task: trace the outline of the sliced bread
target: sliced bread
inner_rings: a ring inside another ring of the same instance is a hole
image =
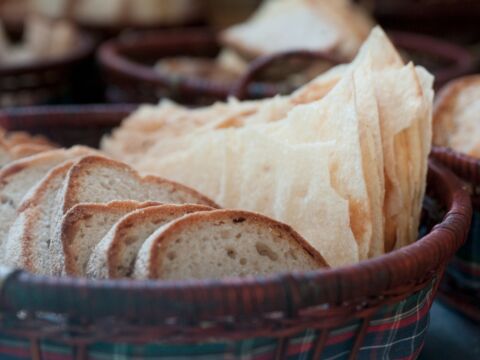
[[[113,225],[121,218],[125,215],[135,210],[151,206],[159,205],[159,203],[151,202],[141,203],[133,201],[117,201],[106,204],[79,204],[70,209],[64,217],[62,222],[61,239],[63,246],[63,255],[54,260],[52,272],[54,274],[62,273],[73,276],[81,276],[85,275],[86,265],[92,251],[100,240],[104,237]]]
[[[75,162],[67,161],[49,171],[42,181],[41,181],[29,191],[18,208],[16,218],[10,229],[6,243],[4,248],[2,262],[5,266],[18,267],[38,274],[47,275],[51,275],[49,272],[51,259],[49,250],[50,242],[51,214],[54,209],[56,196],[58,191],[62,186],[66,175]]]
[[[217,208],[214,202],[192,189],[165,179],[153,176],[141,177],[137,172],[127,165],[101,156],[86,156],[75,163],[68,173],[61,189],[56,196],[55,207],[51,214],[50,240],[48,256],[52,259],[52,264],[61,264],[64,256],[62,237],[62,223],[64,215],[77,204],[86,203],[107,203],[113,201],[130,200],[142,202],[153,201],[164,203],[193,203],[202,204]],[[48,272],[53,270],[55,275],[58,268],[44,270]]]
[[[297,233],[287,225],[255,213],[232,210],[216,210],[190,214],[173,221],[159,229],[146,240],[139,252],[135,265],[133,277],[140,279],[212,279],[226,277],[262,276],[282,272],[314,270],[327,265],[319,253],[315,250]]]
[[[94,278],[123,278],[131,275],[137,254],[144,242],[155,230],[169,222],[184,215],[194,212],[212,210],[211,207],[200,205],[175,205],[170,204],[166,205],[155,206],[137,210],[130,213],[121,218],[110,230],[97,245],[93,251],[88,262],[87,271],[87,276]]]
[[[155,176],[147,176],[143,177],[136,171],[124,163],[100,156],[86,156],[79,160],[70,170],[58,198],[62,213],[64,214],[75,205],[81,203],[103,203],[120,200],[151,201],[157,201],[163,203],[181,203],[201,204],[213,207],[218,207],[214,202],[198,192],[184,185]]]
[[[46,174],[54,167],[70,159],[74,159],[84,155],[91,154],[95,150],[84,147],[78,146],[68,150],[62,149],[53,150],[12,162],[0,170],[0,217],[2,220],[0,223],[0,253],[4,254],[2,246],[8,234],[9,229],[15,218],[17,209],[26,193],[34,186],[41,181]]]

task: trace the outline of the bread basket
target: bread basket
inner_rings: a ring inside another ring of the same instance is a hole
[[[231,94],[239,95],[234,91],[240,86],[245,87],[241,98],[257,98],[268,97],[281,93],[287,93],[292,91],[290,87],[256,81],[257,75],[274,63],[298,56],[325,61],[333,65],[341,62],[327,53],[296,51],[275,54],[258,59],[252,63],[244,78],[238,81],[244,85],[215,82],[196,78],[181,78],[159,74],[150,66],[153,62],[163,57],[180,56],[202,56],[213,57],[219,52],[219,45],[213,33],[200,30],[186,30],[173,32],[158,32],[114,39],[104,44],[99,51],[99,62],[104,71],[107,87],[107,99],[111,102],[156,102],[163,97],[168,97],[185,104],[209,104],[219,100],[224,100]],[[437,87],[455,77],[473,71],[473,59],[469,52],[458,46],[441,40],[409,33],[396,32],[392,34],[394,42],[408,54],[413,56],[419,64],[424,64],[437,76]]]
[[[85,33],[79,32],[79,39],[75,47],[66,55],[50,59],[39,60],[30,63],[7,65],[0,65],[0,107],[4,107],[34,105],[71,102],[77,97],[81,98],[83,93],[89,91],[85,87],[85,76],[84,69],[87,59],[93,53],[94,45],[93,39]]]
[[[184,104],[210,104],[219,100],[225,100],[234,90],[237,84],[233,83],[218,82],[205,79],[160,75],[151,65],[160,58],[176,56],[209,57],[215,57],[220,49],[215,33],[198,29],[196,30],[170,31],[152,32],[114,39],[106,43],[100,48],[98,56],[100,64],[103,68],[107,84],[107,99],[111,102],[156,102],[163,97],[168,97]],[[245,98],[257,98],[270,97],[280,93],[287,93],[291,88],[277,84],[256,81],[256,78],[251,76],[249,71],[247,75],[248,81]],[[258,62],[253,63],[256,75],[272,64],[298,55],[289,52],[257,59],[262,65],[258,68]],[[319,59],[334,64],[338,63],[338,59],[333,59],[328,53],[302,52],[298,56]]]
[[[308,273],[288,273],[266,278],[227,279],[219,281],[190,281],[172,282],[150,281],[94,281],[82,279],[41,277],[10,269],[2,269],[0,299],[0,357],[12,359],[108,359],[112,358],[199,359],[241,359],[398,358],[415,359],[421,350],[429,323],[429,311],[445,266],[464,241],[470,223],[471,209],[470,199],[461,182],[447,169],[431,160],[429,176],[429,205],[425,207],[422,239],[411,245],[387,255],[352,266]],[[117,124],[133,108],[121,106],[15,109],[0,114],[0,125],[10,129],[42,133],[65,145],[82,142],[92,145],[104,133]]]
[[[358,0],[362,3],[368,4],[372,9],[382,25],[392,28],[431,34],[442,38],[446,37],[453,40],[465,42],[477,41],[479,32],[476,26],[480,12],[480,3],[475,0],[457,0],[453,1],[449,0]]]

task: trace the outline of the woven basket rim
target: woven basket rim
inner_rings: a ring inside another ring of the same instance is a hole
[[[59,67],[64,67],[80,61],[84,59],[94,52],[95,46],[95,40],[91,35],[77,28],[77,34],[79,39],[74,48],[69,53],[62,56],[39,60],[32,62],[17,64],[13,64],[4,66],[0,66],[0,76],[10,76],[39,71],[43,71],[51,69],[54,70]]]
[[[480,185],[480,159],[474,157],[464,153],[460,152],[449,147],[435,146],[432,149],[432,156],[449,168],[458,176],[463,180],[475,185]]]
[[[407,50],[419,50],[424,53],[440,57],[453,63],[449,66],[445,66],[435,74],[436,87],[441,86],[447,82],[459,76],[464,75],[473,70],[475,61],[473,56],[468,50],[461,46],[446,40],[432,36],[403,31],[389,31],[388,33],[392,38],[394,42],[399,48]]]
[[[235,83],[225,83],[201,78],[189,77],[176,77],[163,75],[150,66],[142,64],[130,59],[122,53],[127,49],[134,52],[143,46],[148,45],[158,48],[162,48],[170,46],[187,46],[193,43],[202,45],[206,48],[208,46],[217,46],[216,38],[211,30],[195,29],[180,29],[172,30],[154,30],[143,33],[131,34],[133,36],[112,38],[101,45],[97,53],[97,57],[100,64],[106,71],[112,71],[132,81],[139,81],[160,86],[175,86],[175,88],[182,89],[205,95],[210,95],[221,98],[225,98],[229,96],[235,84]],[[277,94],[279,89],[271,84],[263,83],[255,83],[256,87],[262,89],[262,96],[273,96]]]
[[[175,45],[179,46],[194,43],[220,47],[215,31],[199,28],[201,29],[177,29],[155,30],[134,34],[130,37],[117,37],[103,43],[98,52],[99,63],[108,71],[112,71],[132,80],[165,86],[174,84],[175,87],[195,91],[196,93],[216,96],[224,99],[230,95],[235,95],[235,88],[244,80],[241,76],[237,81],[225,82],[213,81],[205,78],[168,76],[161,74],[151,67],[130,59],[122,53],[126,50],[134,52],[146,45],[158,48]],[[272,97],[285,90],[283,86],[254,80],[247,72],[248,80],[246,97],[268,96]],[[282,57],[283,53],[266,55],[264,59],[260,57],[256,60],[266,60],[270,62]],[[333,60],[328,54],[322,54],[326,61]],[[306,52],[297,51],[301,54]],[[316,55],[322,56],[321,52]]]
[[[20,284],[29,289],[37,301],[30,304],[31,310],[46,311],[55,306],[45,301],[39,301],[45,289],[61,289],[77,294],[78,301],[88,301],[89,291],[102,292],[107,297],[111,290],[119,297],[127,293],[131,296],[145,297],[154,296],[172,300],[186,297],[198,300],[210,296],[224,299],[239,291],[245,292],[251,301],[259,302],[256,290],[260,287],[267,289],[262,295],[261,312],[284,311],[286,306],[285,299],[288,298],[289,308],[300,309],[327,303],[344,303],[364,298],[375,297],[424,278],[440,271],[464,241],[469,224],[472,210],[469,195],[464,184],[451,171],[431,158],[429,164],[429,180],[434,186],[448,209],[443,221],[436,225],[431,232],[413,244],[387,254],[349,266],[303,273],[295,273],[281,274],[263,278],[181,281],[94,280],[73,278],[55,278],[32,275],[22,271],[16,273],[8,279],[0,297],[0,303],[8,308],[19,309],[19,304],[9,298],[9,291]],[[5,124],[7,116],[14,122],[15,116],[0,112],[0,124]],[[70,113],[63,117],[63,125],[68,123],[68,115],[78,113],[78,107],[70,107]],[[310,291],[306,293],[298,292],[299,284],[307,284]],[[246,315],[258,314],[259,309],[244,309]],[[204,304],[192,301],[192,305],[205,312]],[[229,316],[229,309],[216,309],[225,316]],[[43,118],[48,118],[49,113],[44,106]],[[109,108],[100,105],[96,110]],[[84,109],[83,115],[88,117],[88,112]],[[37,123],[41,124],[41,119],[36,119]],[[291,294],[297,295],[293,300]]]
[[[171,77],[160,74],[151,67],[132,60],[122,54],[125,48],[134,51],[146,44],[158,47],[196,43],[202,43],[218,44],[217,39],[211,29],[198,29],[154,30],[142,33],[138,36],[113,38],[101,45],[97,54],[99,62],[104,69],[118,74],[132,81],[138,81],[161,86],[168,86],[174,84],[175,88],[206,95],[211,95],[224,98],[235,93],[237,83],[228,84],[199,78],[187,77],[183,78]],[[450,61],[451,65],[442,67],[436,74],[436,85],[439,86],[456,77],[467,73],[473,69],[474,63],[474,58],[466,49],[449,41],[426,35],[402,31],[387,31],[396,45],[406,50],[413,50],[436,56]],[[278,93],[281,87],[261,82],[255,82],[253,88],[262,96],[273,96]]]

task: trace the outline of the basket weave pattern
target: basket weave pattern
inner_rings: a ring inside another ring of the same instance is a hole
[[[443,298],[446,302],[473,318],[480,321],[480,161],[471,157],[446,148],[436,148],[433,152],[434,156],[450,168],[459,176],[469,184],[474,208],[472,222],[466,243],[461,247],[448,267],[444,281],[441,286]]]
[[[0,108],[5,107],[34,105],[65,102],[68,96],[72,96],[73,88],[77,73],[81,68],[80,66],[93,51],[94,44],[93,39],[82,33],[76,47],[68,54],[59,58],[39,60],[30,64],[0,65]]]
[[[159,359],[212,359],[239,358],[262,359],[377,358],[381,357],[415,359],[421,349],[428,324],[428,313],[446,264],[463,242],[470,222],[471,210],[468,194],[452,173],[431,161],[429,177],[429,196],[445,210],[438,219],[427,206],[424,216],[424,237],[415,243],[392,253],[348,267],[305,273],[282,274],[266,278],[226,279],[215,281],[189,281],[173,282],[118,280],[95,281],[84,279],[38,277],[21,271],[12,272],[6,279],[0,293],[0,358],[21,359],[29,356],[34,359],[112,359],[116,356]],[[91,144],[121,120],[131,107],[14,110],[0,115],[0,125],[12,130],[25,130],[37,133],[56,134],[54,140],[67,145],[81,141]]]

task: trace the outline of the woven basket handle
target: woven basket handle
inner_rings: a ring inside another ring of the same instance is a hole
[[[432,148],[432,156],[448,167],[461,178],[470,184],[472,195],[472,201],[476,208],[480,207],[480,161],[467,155],[459,153],[449,148],[437,147]]]
[[[246,72],[238,81],[233,88],[230,94],[240,100],[245,100],[248,96],[248,89],[250,84],[255,81],[258,76],[269,67],[276,62],[283,61],[294,58],[301,58],[316,61],[320,60],[328,62],[334,65],[336,65],[342,62],[329,53],[305,50],[294,50],[290,51],[281,52],[260,57],[251,62]]]

